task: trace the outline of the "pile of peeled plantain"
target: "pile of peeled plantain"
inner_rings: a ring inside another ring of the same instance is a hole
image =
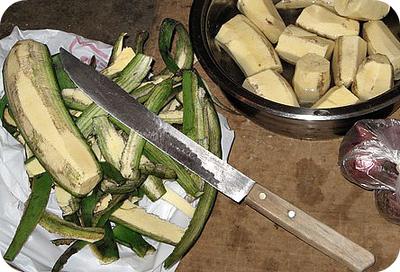
[[[246,76],[243,87],[260,96],[278,103],[296,107],[303,106],[317,109],[347,106],[366,101],[385,93],[393,87],[394,81],[400,79],[400,43],[396,37],[382,20],[390,12],[390,6],[382,2],[375,0],[283,0],[275,5],[272,0],[237,0],[237,9],[241,12],[223,25],[215,38],[218,45],[232,57]],[[278,10],[302,9],[294,25],[286,25]],[[281,75],[283,68],[281,60],[296,67],[291,84]]]

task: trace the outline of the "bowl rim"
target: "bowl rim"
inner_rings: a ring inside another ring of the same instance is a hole
[[[349,106],[326,109],[314,109],[302,107],[299,108],[281,104],[265,99],[249,91],[233,82],[226,74],[214,58],[208,45],[205,29],[207,28],[208,10],[212,0],[193,0],[189,18],[189,32],[194,51],[199,62],[209,76],[221,89],[240,101],[251,106],[256,109],[262,111],[275,115],[291,119],[314,121],[325,120],[341,120],[361,117],[368,114],[379,111],[400,101],[400,82],[390,90],[381,95],[364,102]]]

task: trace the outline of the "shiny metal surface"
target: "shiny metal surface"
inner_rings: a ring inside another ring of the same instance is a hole
[[[240,69],[226,53],[218,49],[214,42],[214,38],[222,24],[237,14],[236,0],[194,0],[190,16],[190,35],[197,58],[207,73],[221,88],[233,105],[253,121],[270,130],[290,137],[306,139],[324,139],[333,138],[345,134],[357,120],[369,118],[382,118],[386,117],[398,109],[400,105],[400,83],[396,82],[395,87],[383,95],[357,105],[325,110],[315,110],[307,108],[297,108],[278,104],[255,95],[240,86],[245,78]],[[392,11],[384,20],[391,30],[399,37],[400,27],[398,19],[395,13]],[[294,23],[301,10],[290,10],[280,13],[286,24]],[[283,61],[284,69],[283,76],[291,82],[295,67]]]
[[[164,122],[154,114],[149,111],[131,96],[112,81],[94,70],[89,66],[82,63],[76,58],[66,51],[61,48],[61,57],[64,68],[74,82],[101,107],[117,119],[135,131],[158,148],[201,177],[216,189],[237,202],[239,202],[247,195],[255,182],[190,139],[170,125]]]

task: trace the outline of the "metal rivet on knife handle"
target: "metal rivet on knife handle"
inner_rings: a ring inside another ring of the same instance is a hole
[[[373,265],[375,261],[374,257],[370,252],[351,241],[331,228],[325,225],[283,199],[256,183],[245,199],[245,203],[260,213],[307,243],[336,260],[343,263],[353,271],[363,271]],[[267,198],[263,200],[260,199],[261,194],[266,194]]]
[[[294,219],[296,216],[296,212],[292,210],[289,210],[288,212],[288,216],[290,219]]]

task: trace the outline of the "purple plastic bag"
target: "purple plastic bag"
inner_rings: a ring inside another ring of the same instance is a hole
[[[384,217],[394,223],[400,224],[400,180],[399,176],[400,154],[400,121],[393,119],[378,120],[369,119],[359,121],[351,128],[342,141],[339,152],[339,163],[343,176],[350,181],[367,190],[375,190],[375,196],[377,208]]]

